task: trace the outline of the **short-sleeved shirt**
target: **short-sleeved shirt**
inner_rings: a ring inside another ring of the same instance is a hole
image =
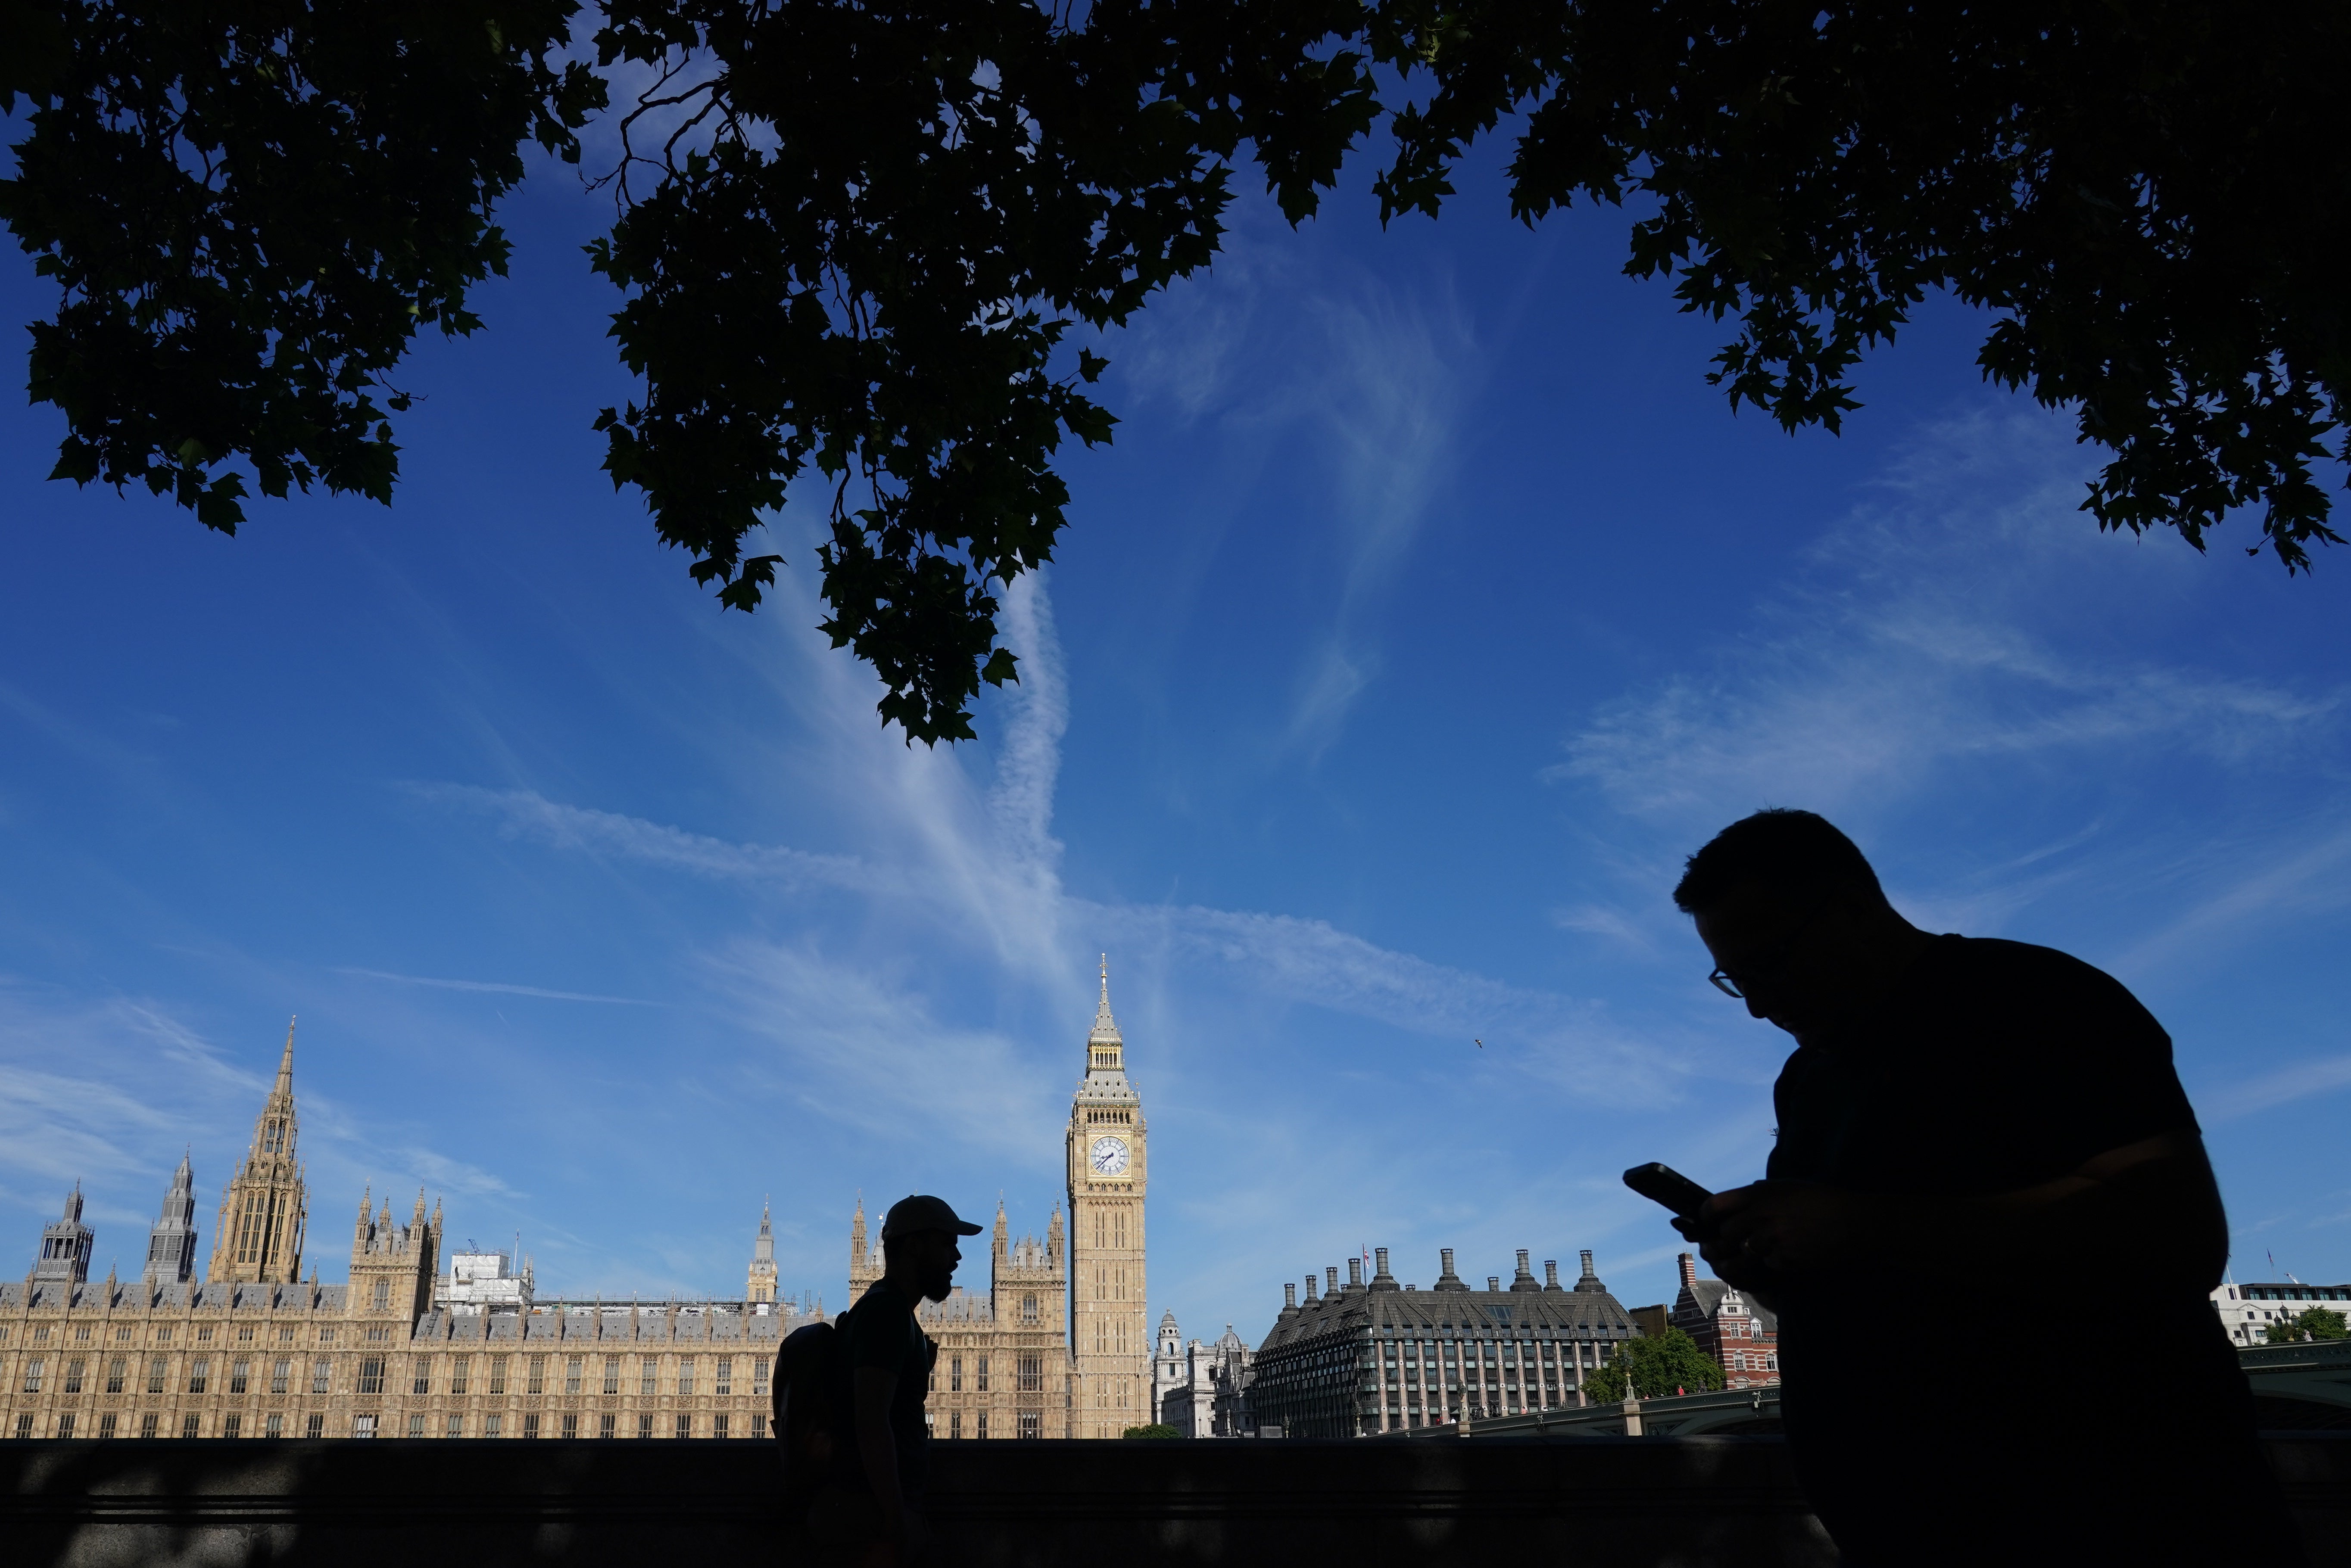
[[[840,1484],[859,1490],[869,1490],[854,1434],[854,1373],[869,1367],[892,1373],[897,1378],[888,1413],[903,1491],[910,1501],[921,1495],[926,1484],[928,1437],[925,1410],[928,1380],[937,1348],[915,1320],[915,1299],[886,1278],[876,1282],[843,1318],[843,1355],[850,1376],[846,1407],[849,1441],[835,1443],[836,1479]]]
[[[1858,1190],[1984,1195],[2033,1186],[2069,1173],[2101,1153],[2166,1133],[2199,1129],[2172,1065],[2170,1038],[2123,985],[2086,963],[2053,950],[2005,940],[1944,936],[1934,940],[1876,1008],[1823,1043],[1798,1049],[1774,1085],[1780,1131],[1768,1174],[1819,1180]]]
[[[2003,1508],[2097,1504],[2095,1483],[2043,1490],[2065,1451],[2152,1483],[2178,1459],[2201,1470],[2195,1490],[2241,1523],[2262,1513],[2249,1400],[2235,1355],[2208,1300],[2186,1287],[2168,1293],[1992,1255],[1963,1260],[1954,1278],[1931,1285],[1861,1274],[1787,1292],[1779,1301],[1784,1418],[1809,1492],[1852,1561],[1938,1561],[1935,1540],[1957,1552],[2001,1551]],[[2088,964],[2053,950],[2003,940],[1938,936],[1869,1012],[1797,1049],[1773,1090],[1780,1127],[1768,1175],[1886,1194],[1982,1196],[2030,1188],[2073,1172],[2098,1155],[2160,1135],[2199,1130],[2162,1027],[2123,985]],[[1925,1542],[1907,1532],[1932,1519],[1947,1534]]]

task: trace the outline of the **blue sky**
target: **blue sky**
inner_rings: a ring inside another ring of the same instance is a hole
[[[2205,558],[2169,537],[2105,538],[2074,509],[2092,462],[2061,418],[1980,386],[1974,317],[1940,304],[1871,365],[1842,439],[1730,413],[1701,375],[1722,333],[1618,275],[1625,218],[1579,211],[1526,232],[1478,171],[1445,222],[1377,229],[1359,163],[1322,219],[1294,234],[1252,198],[1221,261],[1108,340],[1117,443],[1069,456],[1074,524],[1054,566],[1008,598],[1025,683],[985,704],[977,743],[928,753],[877,728],[872,679],[813,632],[809,512],[791,507],[773,529],[793,568],[757,618],[720,613],[599,472],[595,410],[629,395],[602,332],[613,298],[578,252],[610,209],[547,166],[508,204],[515,274],[481,291],[482,335],[417,353],[399,501],[264,503],[234,542],[152,500],[45,483],[59,421],[21,406],[0,421],[0,503],[11,551],[0,616],[0,1251],[29,1251],[77,1179],[107,1260],[133,1271],[176,1158],[193,1148],[205,1248],[291,1012],[319,1272],[339,1278],[360,1190],[442,1196],[456,1239],[524,1236],[547,1292],[738,1293],[763,1195],[774,1200],[783,1286],[841,1303],[849,1209],[921,1189],[1040,1231],[1061,1186],[1061,1135],[1103,950],[1151,1128],[1150,1302],[1197,1334],[1263,1333],[1286,1281],[1381,1244],[1423,1285],[1448,1244],[1473,1277],[1588,1248],[1628,1304],[1668,1298],[1677,1239],[1616,1173],[1660,1158],[1716,1186],[1760,1173],[1783,1039],[1706,986],[1707,960],[1667,898],[1682,855],[1761,805],[1811,805],[1852,831],[1922,925],[2057,944],[2117,973],[2170,1027],[2232,1210],[2239,1277],[2351,1278],[2351,1183],[2340,1157],[2351,1070],[2339,994],[2351,900],[2344,556],[2294,582],[2226,530]],[[47,296],[13,252],[0,265],[7,319],[45,312]]]

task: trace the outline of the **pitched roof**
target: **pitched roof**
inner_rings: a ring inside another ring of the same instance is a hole
[[[1259,1348],[1259,1354],[1333,1334],[1388,1331],[1411,1336],[1456,1337],[1528,1328],[1540,1336],[1562,1339],[1625,1338],[1637,1333],[1627,1311],[1605,1290],[1516,1292],[1509,1290],[1374,1291],[1364,1286],[1348,1286],[1283,1311]]]

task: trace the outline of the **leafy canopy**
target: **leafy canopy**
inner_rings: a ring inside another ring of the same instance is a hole
[[[32,105],[0,214],[61,292],[57,315],[33,327],[30,392],[67,416],[56,477],[146,485],[233,532],[249,473],[269,496],[314,483],[388,502],[397,472],[391,375],[418,328],[471,332],[465,297],[507,254],[491,215],[532,140],[570,160],[606,86],[565,49],[583,31],[601,67],[651,83],[623,107],[615,223],[590,261],[622,292],[611,335],[643,396],[600,417],[613,483],[632,487],[724,607],[755,608],[780,561],[747,543],[803,479],[826,496],[822,628],[882,677],[881,715],[925,742],[967,736],[978,684],[1017,678],[995,622],[1000,586],[1048,560],[1067,518],[1061,442],[1110,440],[1093,337],[1215,256],[1237,162],[1249,157],[1293,223],[1315,213],[1347,152],[1386,119],[1394,156],[1373,183],[1384,217],[1441,212],[1457,161],[1508,122],[1511,208],[1530,225],[1578,199],[1630,210],[1630,275],[1667,279],[1682,309],[1736,322],[1710,379],[1791,429],[1839,426],[1861,358],[1938,289],[1991,311],[1983,373],[2074,415],[2108,460],[2083,503],[2103,529],[2175,528],[2194,545],[2238,508],[2258,509],[2259,540],[2292,573],[2338,536],[2319,471],[2343,460],[2351,101],[2333,79],[2351,41],[2351,7],[2304,0],[2230,10],[2181,0],[1999,0],[1966,7],[1704,0],[611,0],[583,20],[569,0],[426,0],[389,9],[290,0],[1,0],[0,109]]]
[[[1585,1380],[1586,1397],[1601,1402],[1618,1402],[1629,1397],[1643,1399],[1671,1397],[1681,1391],[1695,1393],[1722,1389],[1727,1382],[1722,1368],[1681,1329],[1669,1327],[1662,1337],[1639,1337],[1617,1345],[1614,1358],[1602,1366]]]
[[[1123,1429],[1121,1438],[1128,1439],[1153,1440],[1170,1440],[1181,1438],[1182,1433],[1173,1425],[1154,1423],[1129,1427]]]
[[[2271,1345],[2351,1339],[2351,1326],[2346,1326],[2346,1314],[2329,1309],[2311,1307],[2294,1316],[2264,1327],[2265,1337]]]
[[[398,466],[389,413],[409,406],[384,380],[423,325],[463,336],[479,325],[465,305],[470,286],[505,267],[509,247],[489,210],[522,175],[525,140],[577,159],[576,131],[605,91],[583,65],[552,63],[569,26],[569,0],[475,0],[391,6],[230,0],[198,5],[16,2],[5,16],[5,36],[36,40],[0,68],[0,110],[33,103],[14,179],[0,182],[0,215],[62,295],[55,318],[31,326],[29,394],[65,411],[68,428],[52,476],[167,493],[207,526],[234,534],[246,491],[239,462],[273,498],[315,483],[389,503]]]

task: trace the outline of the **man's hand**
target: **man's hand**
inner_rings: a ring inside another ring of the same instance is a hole
[[[2183,1129],[2108,1150],[2071,1173],[2033,1188],[1982,1196],[1865,1194],[1808,1181],[1768,1180],[1715,1194],[1688,1220],[1673,1221],[1724,1282],[1753,1293],[1864,1270],[1881,1279],[1948,1280],[1977,1257],[1997,1255],[2045,1278],[2053,1273],[2203,1293],[2218,1282],[2227,1256],[2226,1220],[2199,1136]]]
[[[1715,1194],[1690,1221],[1675,1221],[1685,1235],[1700,1243],[1701,1254],[1721,1280],[1743,1290],[1764,1292],[1858,1263],[1898,1220],[1896,1201],[1810,1182],[1768,1180]]]

